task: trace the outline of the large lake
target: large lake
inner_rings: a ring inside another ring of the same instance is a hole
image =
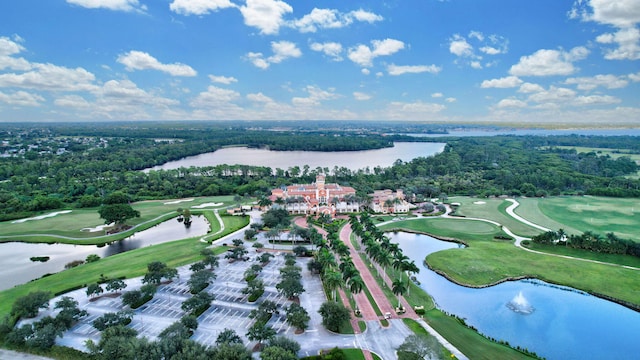
[[[399,244],[405,254],[422,269],[416,276],[421,285],[434,299],[438,307],[448,313],[457,315],[486,335],[496,339],[508,341],[511,345],[526,348],[548,359],[638,359],[640,355],[640,313],[622,306],[570,288],[558,286],[535,280],[511,281],[487,288],[478,289],[463,287],[449,281],[422,265],[427,254],[459,246],[457,244],[441,241],[428,236],[400,232],[390,235],[391,241]],[[518,298],[520,293],[520,300],[533,308],[532,314],[524,314],[512,310],[508,305]]]
[[[432,156],[443,151],[446,144],[442,143],[418,143],[396,142],[392,148],[358,151],[323,152],[303,151],[277,151],[239,147],[224,148],[217,151],[184,158],[180,160],[168,162],[162,165],[145,170],[164,170],[193,167],[215,166],[224,164],[233,165],[266,166],[264,167],[287,169],[291,167],[298,166],[302,169],[304,165],[309,165],[310,169],[325,168],[343,167],[353,170],[380,167],[390,167],[398,159],[407,162],[415,158]]]

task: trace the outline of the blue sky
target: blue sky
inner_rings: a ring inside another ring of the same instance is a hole
[[[399,1],[162,0],[14,0],[0,4],[0,121],[195,120],[261,119],[400,120],[458,123],[474,122],[618,125],[640,125],[640,0],[429,0]]]

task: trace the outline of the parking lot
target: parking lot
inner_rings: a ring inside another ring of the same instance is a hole
[[[246,286],[243,273],[252,265],[261,263],[256,258],[261,254],[247,246],[249,250],[249,260],[232,262],[219,255],[219,267],[214,270],[216,277],[204,291],[216,296],[210,308],[198,317],[199,326],[191,338],[205,345],[213,345],[219,333],[226,329],[232,329],[248,343],[245,334],[254,322],[248,314],[263,301],[269,300],[277,303],[278,311],[267,323],[280,335],[294,332],[286,323],[284,307],[288,306],[290,301],[278,293],[275,286],[279,281],[279,269],[284,266],[284,252],[272,252],[273,256],[257,277],[264,282],[265,290],[262,296],[254,303],[247,302],[248,295],[241,293]],[[179,277],[169,283],[160,285],[153,299],[134,311],[133,319],[129,326],[137,331],[140,337],[145,337],[154,341],[163,330],[186,314],[181,308],[182,303],[192,296],[187,283],[191,273],[188,266],[178,268]],[[90,339],[97,343],[100,339],[100,333],[91,324],[95,319],[108,312],[116,312],[129,308],[122,305],[121,296],[113,297],[105,296],[89,301],[83,289],[65,295],[73,296],[90,315],[83,319],[62,337],[57,340],[59,344],[86,351],[85,340]],[[126,281],[128,286],[124,291],[130,291],[139,288],[142,284],[139,278]],[[297,265],[304,268],[303,264]]]

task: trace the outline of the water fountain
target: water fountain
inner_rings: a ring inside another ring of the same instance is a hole
[[[531,306],[522,293],[521,290],[512,300],[508,302],[506,306],[513,311],[520,314],[527,315],[533,313],[535,309]]]

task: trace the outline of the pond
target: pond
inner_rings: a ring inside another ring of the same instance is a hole
[[[168,162],[162,165],[151,168],[143,171],[177,169],[181,167],[187,168],[192,166],[196,167],[213,166],[225,164],[233,165],[266,166],[264,167],[287,169],[298,165],[301,169],[307,164],[312,169],[328,167],[331,171],[334,167],[344,167],[353,170],[380,167],[390,167],[398,159],[407,162],[415,158],[432,156],[443,151],[446,144],[442,143],[418,143],[396,142],[392,148],[358,151],[321,152],[307,151],[275,151],[263,149],[257,149],[242,147],[233,147],[225,148],[212,152],[184,158],[180,160]]]
[[[389,235],[392,242],[397,242],[406,254],[420,266],[421,270],[416,276],[422,288],[432,296],[440,309],[463,319],[481,333],[495,339],[508,341],[512,346],[520,346],[549,359],[625,359],[636,358],[640,352],[638,337],[640,333],[640,313],[619,305],[568,287],[557,286],[536,280],[513,281],[482,289],[462,287],[428,269],[423,263],[425,256],[433,252],[458,247],[457,244],[441,241],[428,236],[401,232]]]
[[[119,253],[150,245],[192,237],[204,235],[209,231],[209,225],[205,218],[200,216],[193,216],[191,228],[188,228],[174,219],[166,221],[146,230],[138,232],[125,239],[103,247],[91,245],[51,244],[41,244],[16,242],[0,243],[0,288],[2,290],[36,279],[48,273],[54,273],[64,270],[65,265],[75,260],[85,260],[88,255],[95,254],[102,258]],[[29,259],[33,257],[44,257],[45,255],[51,258],[46,262],[34,262]]]

